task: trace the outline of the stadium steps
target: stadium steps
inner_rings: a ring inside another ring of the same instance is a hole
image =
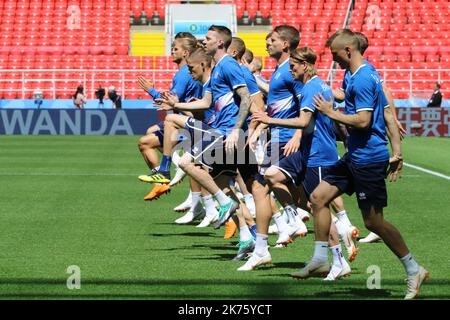
[[[247,48],[251,50],[253,52],[254,56],[259,56],[261,57],[268,56],[268,53],[266,51],[265,45],[266,43],[265,39],[267,35],[267,33],[238,33],[238,37],[242,39],[245,43]]]
[[[161,56],[165,55],[165,37],[164,33],[132,33],[131,38],[131,52],[132,56]]]

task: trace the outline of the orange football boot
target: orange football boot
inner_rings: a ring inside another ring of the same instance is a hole
[[[224,239],[229,239],[235,236],[237,230],[237,226],[235,222],[231,219],[225,223],[225,232]]]
[[[157,199],[163,195],[169,193],[170,191],[170,186],[166,184],[156,184],[153,188],[144,198],[145,201],[149,201]]]

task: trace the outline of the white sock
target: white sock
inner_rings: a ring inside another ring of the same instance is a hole
[[[239,232],[240,237],[240,241],[247,241],[252,239],[252,236],[249,229],[247,225],[244,226],[239,228],[240,230],[240,234]]]
[[[178,155],[178,151],[174,151],[176,152],[173,152],[172,157],[172,163],[177,167],[179,166],[179,162],[181,158],[179,154]]]
[[[288,226],[286,222],[284,217],[282,216],[280,212],[276,212],[272,217],[276,224],[279,232],[280,233],[285,230],[286,230]]]
[[[402,263],[404,267],[406,272],[408,276],[415,275],[419,270],[419,266],[412,256],[410,252],[409,254],[402,258],[400,258],[400,260]]]
[[[217,212],[217,211],[213,197],[211,195],[207,195],[202,197],[206,210],[206,215],[210,216],[214,216]]]
[[[191,209],[195,209],[198,204],[199,204],[201,197],[201,192],[193,192],[191,193],[192,199]]]
[[[349,227],[352,227],[352,225],[349,219],[345,210],[344,210],[337,213],[336,212],[336,216],[339,220],[341,222],[345,225]]]
[[[312,260],[314,260],[322,262],[327,262],[328,260],[328,245],[327,241],[314,241],[314,254]]]
[[[184,202],[192,202],[192,191],[190,190],[188,195]]]
[[[340,267],[343,265],[343,262],[342,262],[344,258],[342,252],[341,246],[339,243],[338,245],[331,247],[330,248],[333,258],[333,265]]]
[[[345,236],[345,232],[347,231],[347,227],[336,217],[334,217],[333,216],[332,221],[335,225],[338,232],[340,238],[343,239]]]
[[[228,204],[230,202],[230,198],[221,190],[219,190],[214,196],[217,200],[221,206]]]
[[[257,233],[256,236],[255,253],[260,256],[263,256],[267,254],[268,250],[267,248],[268,244],[268,235]]]
[[[244,195],[244,198],[245,204],[249,210],[252,215],[253,216],[254,216],[256,211],[255,206],[254,200],[252,195],[250,194],[246,194],[248,195]]]

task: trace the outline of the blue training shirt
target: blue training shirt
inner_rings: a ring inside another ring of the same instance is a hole
[[[350,78],[351,77],[351,73],[349,69],[348,68],[345,72],[343,81],[341,85],[340,90],[341,90],[345,92],[346,89]],[[378,76],[379,77],[381,82],[383,82],[383,80],[376,70],[374,66],[371,64],[365,59],[364,60],[364,64],[365,64],[371,68]]]
[[[219,60],[212,70],[210,82],[205,91],[211,92],[214,106],[214,113],[209,125],[213,128],[218,130],[225,136],[229,134],[235,125],[239,112],[238,102],[235,101],[234,90],[239,87],[246,86],[246,84],[242,70],[238,64],[233,58],[227,54]]]
[[[360,111],[372,111],[371,126],[365,130],[360,130],[353,128],[348,128],[349,133],[348,142],[348,151],[352,162],[358,165],[362,165],[386,161],[389,160],[389,153],[387,148],[386,127],[384,117],[384,111],[387,101],[382,88],[382,84],[379,75],[369,66],[362,64],[350,78],[345,93],[345,114],[355,114]]]
[[[257,84],[255,77],[247,67],[242,64],[240,64],[241,69],[242,69],[245,81],[249,91],[251,97],[261,92]],[[249,111],[249,113],[246,122],[248,127],[249,123],[250,125],[251,119],[251,115]],[[235,100],[239,102],[240,104],[240,97],[236,95]]]
[[[172,94],[176,93],[178,97],[180,102],[186,102],[193,97],[198,98],[202,97],[202,86],[201,82],[192,79],[188,66],[187,67],[187,63],[178,70],[173,79],[172,87],[170,91]],[[152,88],[148,92],[154,99],[162,97],[161,96],[160,92]]]
[[[336,146],[336,137],[333,128],[333,123],[331,119],[320,112],[313,106],[314,102],[313,98],[319,93],[328,101],[333,95],[331,88],[321,79],[317,76],[314,76],[304,85],[300,92],[300,110],[313,112],[311,119],[313,129],[311,133],[306,130],[303,131],[301,142],[301,146],[302,158],[307,167],[333,166],[339,158]]]
[[[294,81],[293,77],[290,71],[289,58],[281,64],[277,66],[271,77],[270,82],[267,104],[268,104],[267,111],[269,116],[273,118],[285,119],[298,117],[299,113],[297,93],[302,89],[303,85],[300,81]],[[292,138],[296,131],[296,129],[286,128],[278,126],[273,126],[271,129],[271,142],[287,142]]]

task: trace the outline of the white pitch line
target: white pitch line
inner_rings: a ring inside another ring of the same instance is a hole
[[[404,166],[415,169],[419,171],[421,171],[438,177],[443,178],[447,180],[450,180],[450,176],[445,175],[434,171],[423,168],[419,166],[413,165],[408,163],[404,163]]]

